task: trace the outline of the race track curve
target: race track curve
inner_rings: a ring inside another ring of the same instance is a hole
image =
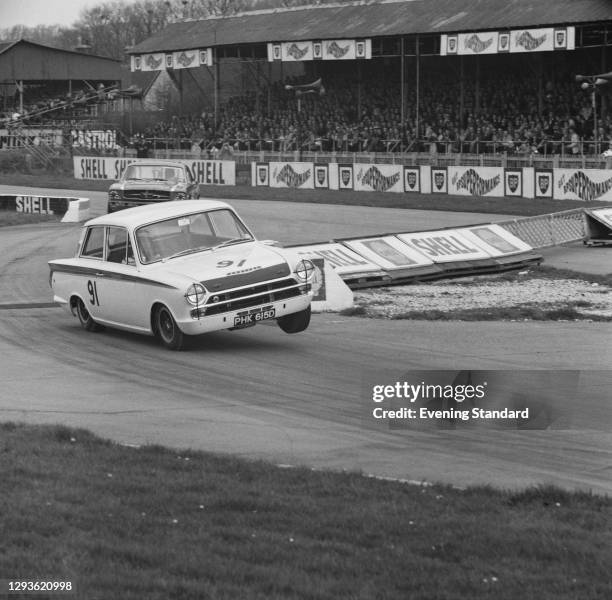
[[[77,321],[56,307],[14,308],[21,303],[50,302],[46,260],[73,253],[79,226],[47,224],[3,229],[0,236],[0,339],[2,383],[0,419],[36,423],[61,423],[86,429],[128,444],[158,443],[176,447],[226,452],[288,464],[306,464],[314,467],[359,470],[367,473],[416,481],[441,481],[461,486],[477,483],[511,487],[547,483],[608,493],[612,492],[612,438],[610,434],[609,375],[612,325],[595,323],[457,323],[373,320],[329,314],[315,316],[309,330],[291,337],[269,322],[244,331],[214,333],[192,341],[188,352],[174,353],[164,350],[151,338],[110,331],[94,334],[80,330]],[[416,370],[502,369],[519,371],[527,369],[582,369],[582,387],[571,427],[566,430],[533,431],[470,429],[414,431],[391,430],[373,425],[367,386],[372,382],[391,383]],[[298,223],[296,204],[260,203],[254,208],[265,232],[241,210],[260,237],[283,238],[285,222]],[[363,227],[364,215],[357,207],[317,207],[329,213],[327,222],[341,221],[346,229]],[[369,232],[386,231],[390,215],[383,210],[367,212]],[[431,227],[454,225],[445,214],[427,214]],[[407,219],[413,211],[402,211]],[[374,221],[378,212],[383,222]]]

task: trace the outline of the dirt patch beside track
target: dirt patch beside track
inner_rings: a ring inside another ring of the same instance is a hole
[[[572,278],[551,276],[550,272],[538,273],[538,269],[507,275],[469,277],[431,283],[360,290],[355,293],[355,308],[352,313],[373,317],[394,319],[493,320],[572,320],[577,319],[612,320],[612,287],[606,283],[586,280],[580,277]]]

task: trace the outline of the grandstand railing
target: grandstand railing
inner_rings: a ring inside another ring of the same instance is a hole
[[[371,154],[400,155],[416,153],[440,156],[461,154],[486,155],[528,156],[532,155],[546,157],[557,156],[575,158],[582,156],[600,156],[603,151],[612,150],[612,140],[601,140],[596,143],[590,139],[580,142],[573,147],[567,140],[543,140],[537,144],[528,145],[525,140],[505,141],[474,141],[470,142],[414,140],[406,144],[397,139],[378,140],[375,144],[362,141],[354,144],[323,138],[313,138],[298,145],[295,139],[259,139],[217,138],[204,143],[199,140],[201,151],[210,153],[218,151],[224,145],[236,152],[310,153],[325,154]],[[199,142],[188,136],[175,135],[159,137],[145,136],[152,150],[179,150],[188,151]]]
[[[526,154],[502,152],[500,147],[493,148],[495,152],[480,153],[476,152],[443,152],[405,151],[401,152],[381,151],[329,151],[325,152],[306,149],[274,150],[265,148],[261,143],[259,149],[236,150],[241,144],[230,141],[209,142],[203,149],[190,138],[170,137],[146,137],[151,154],[157,158],[214,159],[234,160],[239,164],[249,164],[253,162],[299,162],[365,164],[399,164],[407,166],[429,165],[438,167],[451,166],[467,166],[520,168],[524,167],[547,168],[601,169],[612,168],[612,157],[605,157],[600,154],[571,154],[562,152],[552,155],[533,153]],[[109,154],[109,148],[82,147],[72,146],[70,135],[70,129],[111,130],[117,132],[117,143],[122,147],[115,152],[129,154],[130,140],[119,130],[111,125],[90,121],[85,128],[85,122],[64,124],[64,144],[67,150],[70,146],[74,152],[82,152],[92,156]],[[21,122],[7,130],[3,149],[31,148],[33,142],[26,138],[25,123]],[[32,125],[33,129],[58,127],[54,122],[43,125]],[[44,145],[53,146],[44,140]]]
[[[565,155],[543,156],[538,154],[522,155],[494,154],[433,154],[422,152],[390,153],[380,152],[356,152],[352,153],[295,151],[286,152],[258,151],[237,151],[226,148],[207,152],[195,153],[189,150],[163,149],[158,148],[153,151],[154,157],[169,159],[176,158],[191,159],[196,158],[233,160],[240,164],[249,164],[253,162],[296,162],[370,164],[399,164],[407,166],[415,166],[428,165],[440,167],[449,166],[467,166],[519,168],[525,167],[546,168],[560,168],[599,169],[612,168],[612,158],[582,155],[576,156]]]

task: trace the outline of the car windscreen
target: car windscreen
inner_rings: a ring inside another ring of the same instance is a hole
[[[136,243],[141,262],[145,264],[156,262],[232,244],[237,244],[253,240],[252,235],[234,212],[228,209],[219,209],[175,217],[137,228],[135,235]]]
[[[146,165],[132,164],[127,166],[123,176],[123,180],[150,180],[167,181],[171,183],[184,182],[185,179],[183,170],[177,167],[172,167],[161,165]]]

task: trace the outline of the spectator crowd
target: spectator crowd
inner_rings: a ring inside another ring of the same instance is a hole
[[[577,85],[570,69],[542,75],[497,69],[466,77],[462,86],[456,75],[433,71],[421,76],[418,99],[413,79],[405,83],[404,114],[402,114],[400,85],[395,67],[383,68],[371,65],[362,73],[360,83],[350,68],[323,76],[325,94],[311,93],[296,97],[295,91],[285,89],[286,84],[301,84],[314,78],[290,78],[271,84],[269,88],[231,98],[220,107],[217,117],[209,110],[196,114],[161,120],[137,133],[132,146],[144,154],[157,145],[178,148],[213,157],[230,157],[234,152],[245,150],[347,152],[370,152],[487,153],[565,155],[599,154],[612,148],[612,118],[605,110],[605,96],[599,100],[597,132],[590,95]],[[100,84],[98,90],[80,90],[70,97],[55,98],[43,95],[22,114],[8,112],[4,122],[25,118],[28,124],[39,123],[80,105],[112,98],[112,94]]]
[[[294,90],[285,90],[285,84],[304,83],[304,80],[290,79],[272,84],[271,88],[260,93],[250,92],[230,99],[220,110],[216,129],[213,114],[209,112],[159,122],[144,132],[146,138],[184,139],[195,153],[207,149],[214,154],[246,150],[368,152],[493,153],[524,154],[597,154],[612,148],[612,120],[609,114],[599,114],[596,144],[591,97],[576,84],[571,73],[539,82],[537,75],[493,72],[464,83],[462,102],[460,83],[439,77],[423,78],[419,92],[419,123],[416,119],[417,94],[412,84],[406,86],[405,113],[402,121],[400,85],[386,74],[371,72],[361,85],[349,76],[335,76],[324,82],[325,94],[306,94],[300,97],[300,111]]]

